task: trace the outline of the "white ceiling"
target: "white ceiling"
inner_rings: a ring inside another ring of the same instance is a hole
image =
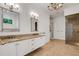
[[[49,3],[28,3],[28,4],[36,6],[36,7],[41,9],[41,8],[45,10],[46,12],[51,13],[49,14],[53,16],[51,17],[54,17],[62,14],[63,13],[64,15],[64,9],[67,8],[72,7],[77,5],[78,7],[79,5],[79,3],[64,3],[62,8],[61,8],[57,10],[55,10],[49,11],[48,8]],[[25,3],[22,4],[27,5],[27,3],[23,4]]]
[[[55,17],[62,14],[64,15],[64,9],[67,8],[75,6],[79,6],[79,3],[64,3],[62,8],[58,10],[54,10],[50,11],[51,16],[54,17]]]

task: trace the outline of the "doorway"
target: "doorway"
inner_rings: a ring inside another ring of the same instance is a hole
[[[54,28],[53,27],[53,18],[54,17],[50,16],[50,39],[53,39],[53,32]]]

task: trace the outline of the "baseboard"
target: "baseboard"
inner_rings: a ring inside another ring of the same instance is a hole
[[[53,39],[55,38],[51,39],[52,40],[66,40],[64,39]]]

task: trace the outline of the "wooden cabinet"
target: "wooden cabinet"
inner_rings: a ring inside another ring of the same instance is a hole
[[[16,56],[16,47],[14,43],[7,43],[9,44],[1,45],[0,46],[0,56]]]

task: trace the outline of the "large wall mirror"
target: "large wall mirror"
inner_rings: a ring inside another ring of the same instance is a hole
[[[32,18],[31,19],[31,31],[33,32],[37,32],[38,30],[38,19]]]
[[[19,31],[19,13],[14,12],[3,9],[3,31],[10,31],[14,32],[15,31]]]
[[[0,7],[0,32],[18,32],[19,30],[19,25],[20,25],[19,23],[20,19],[19,21],[20,16],[19,12],[18,12],[4,8],[5,7]]]
[[[2,8],[0,8],[0,33],[2,30]]]
[[[33,32],[37,32],[38,30],[38,23],[39,15],[37,13],[33,12],[31,12],[31,31]]]

